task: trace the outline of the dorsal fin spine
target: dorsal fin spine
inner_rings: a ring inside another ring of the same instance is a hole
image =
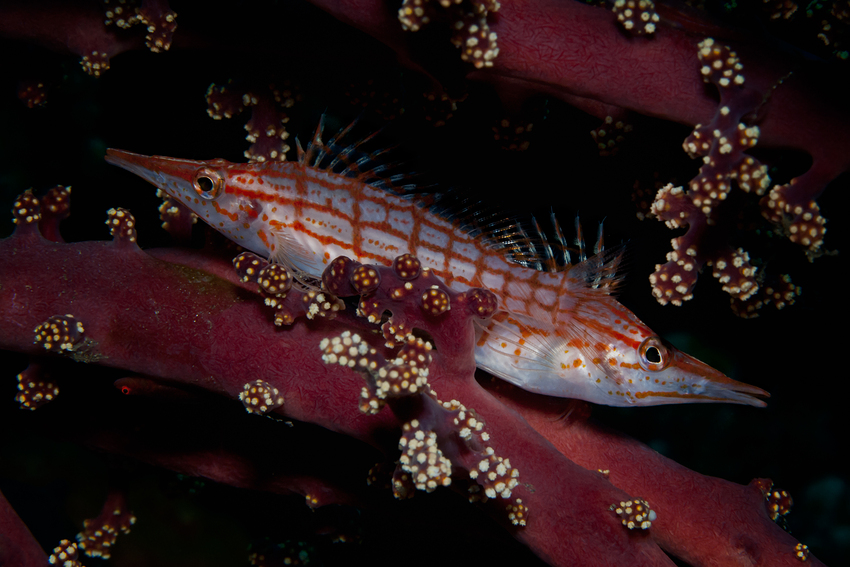
[[[572,264],[568,246],[554,211],[554,209],[550,209],[550,218],[558,245],[559,245],[562,252],[562,256],[561,259],[563,264],[568,266]]]
[[[604,250],[604,232],[603,228],[604,218],[599,224],[598,229],[597,240],[594,246],[594,254],[598,254]]]
[[[575,222],[576,244],[578,246],[579,254],[579,263],[584,262],[587,258],[585,248],[585,243],[583,235],[581,223],[578,215],[576,215]]]

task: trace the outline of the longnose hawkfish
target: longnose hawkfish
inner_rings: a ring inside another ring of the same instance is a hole
[[[362,263],[390,265],[395,257],[409,252],[457,291],[481,286],[494,292],[500,300],[498,313],[479,325],[475,358],[478,366],[526,390],[553,396],[575,398],[606,405],[623,406],[697,402],[726,402],[762,406],[766,391],[734,380],[666,343],[610,295],[622,277],[616,271],[622,253],[599,251],[587,258],[582,248],[577,262],[572,264],[559,227],[554,223],[554,238],[547,239],[536,223],[482,212],[455,199],[455,205],[404,191],[405,175],[389,175],[387,164],[360,149],[365,140],[345,146],[340,142],[350,127],[324,143],[321,123],[306,151],[299,144],[297,162],[232,163],[221,159],[202,161],[143,155],[112,149],[107,150],[106,161],[138,175],[183,204],[212,227],[245,248],[286,266],[306,285],[318,285],[324,265],[337,256],[348,256]]]

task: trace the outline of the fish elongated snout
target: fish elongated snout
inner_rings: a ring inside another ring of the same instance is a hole
[[[162,156],[148,156],[127,151],[109,148],[104,159],[109,163],[131,172],[157,187],[176,197],[183,191],[192,188],[195,173],[204,166],[206,162],[171,158]]]

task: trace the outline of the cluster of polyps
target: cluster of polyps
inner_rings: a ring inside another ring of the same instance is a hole
[[[718,220],[731,212],[722,206],[734,184],[745,192],[764,195],[771,183],[766,166],[745,152],[758,144],[759,127],[745,124],[744,119],[763,102],[760,93],[744,87],[743,66],[734,51],[708,38],[700,43],[698,55],[704,80],[712,83],[719,89],[721,100],[717,112],[708,124],[697,124],[682,146],[692,158],[701,158],[703,162],[698,174],[684,188],[668,185],[659,190],[651,209],[653,214],[670,228],[689,227],[685,234],[672,240],[673,250],[667,254],[667,263],[656,265],[656,270],[650,277],[654,295],[660,303],[679,305],[692,298],[698,275],[706,265],[712,266],[712,275],[721,282],[723,290],[730,294],[734,311],[741,316],[752,316],[756,310],[772,301],[773,291],[767,292],[767,287],[778,288],[788,276],[782,275],[779,282],[763,281],[756,276],[757,268],[750,264],[748,252],[721,241],[718,236]],[[780,194],[786,189],[775,188],[761,201],[763,216],[778,224],[784,224],[790,239],[816,249],[822,241],[824,220],[819,215],[815,202],[793,208]],[[793,288],[787,301],[773,303],[779,308],[792,301],[800,290]],[[786,213],[798,216],[789,223],[783,218]]]
[[[509,460],[497,455],[488,442],[490,438],[483,421],[475,413],[456,400],[441,403],[427,382],[428,366],[431,361],[431,344],[410,335],[394,359],[388,360],[358,334],[346,331],[339,336],[322,340],[319,346],[326,364],[337,364],[363,373],[367,383],[363,389],[360,410],[374,415],[388,403],[403,423],[399,447],[402,452],[392,480],[394,494],[399,498],[412,497],[414,488],[428,492],[451,484],[453,467],[463,468],[474,483],[469,488],[470,501],[485,501],[492,498],[509,499],[518,484],[519,471],[512,467]],[[519,498],[509,505],[509,518],[514,525],[524,525],[528,511]]]
[[[498,56],[497,35],[489,26],[488,17],[499,10],[499,2],[492,0],[476,0],[472,2],[474,7],[472,11],[458,2],[434,2],[427,0],[405,0],[398,12],[398,18],[404,30],[417,31],[435,19],[448,19],[452,32],[451,43],[461,50],[461,59],[472,64],[477,68],[492,67],[494,59]]]
[[[344,308],[344,303],[331,293],[305,288],[293,288],[294,277],[281,264],[273,264],[250,252],[243,252],[234,258],[233,264],[243,283],[257,283],[259,292],[265,297],[265,303],[275,309],[275,326],[290,325],[299,317],[303,316],[309,319],[318,317],[331,318],[340,310]]]
[[[411,497],[415,488],[429,492],[452,483],[453,469],[464,470],[472,482],[469,490],[470,500],[510,499],[518,483],[519,471],[511,466],[509,459],[499,456],[490,445],[490,436],[481,417],[457,400],[441,402],[427,381],[432,357],[437,355],[431,343],[415,336],[407,331],[420,328],[439,338],[439,328],[450,318],[456,323],[472,325],[472,319],[492,316],[497,301],[487,290],[475,289],[462,293],[453,292],[412,256],[408,254],[396,258],[391,267],[365,266],[345,257],[334,259],[322,275],[324,290],[337,295],[360,295],[357,313],[373,323],[380,323],[385,312],[393,313],[382,325],[383,347],[374,346],[362,335],[348,331],[322,340],[319,345],[324,363],[347,367],[362,373],[366,382],[361,395],[360,408],[364,413],[375,414],[388,404],[402,424],[402,435],[398,446],[402,453],[393,476],[393,491],[398,498]],[[509,520],[516,525],[525,525],[528,511],[519,498],[509,506]],[[386,354],[388,350],[400,345],[396,354]]]

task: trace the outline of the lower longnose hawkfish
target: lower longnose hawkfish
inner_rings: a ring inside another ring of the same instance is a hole
[[[733,380],[663,341],[610,294],[622,278],[616,271],[622,251],[600,251],[587,258],[581,245],[578,261],[572,265],[565,241],[553,218],[554,239],[547,239],[534,220],[522,221],[491,213],[457,200],[452,204],[406,191],[404,174],[391,175],[386,164],[359,149],[365,140],[344,147],[340,141],[351,127],[324,143],[321,124],[305,151],[299,145],[297,162],[232,163],[221,159],[202,161],[142,155],[109,148],[106,160],[142,177],[193,211],[209,225],[243,247],[287,266],[304,285],[318,285],[324,266],[337,256],[348,256],[360,262],[390,265],[396,256],[411,253],[456,291],[482,286],[496,294],[500,302],[496,315],[480,324],[475,357],[478,366],[528,391],[616,406],[698,402],[725,402],[765,406],[756,396],[769,396],[765,390]]]

